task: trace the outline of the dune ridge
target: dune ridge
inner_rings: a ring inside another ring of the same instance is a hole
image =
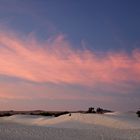
[[[42,116],[24,115],[12,115],[14,116],[0,118],[0,138],[3,140],[25,140],[23,139],[32,140],[38,140],[36,139],[45,140],[78,140],[94,140],[92,139],[101,140],[139,140],[140,136],[140,119],[133,113],[124,113],[114,112],[116,113],[98,114],[92,114],[72,113],[70,117],[69,114],[64,115],[57,117],[46,117]]]
[[[62,122],[64,124],[66,123],[65,127],[69,127],[69,124],[67,123],[76,123],[76,122],[80,123],[84,125],[84,124],[99,125],[107,127],[123,129],[135,129],[140,128],[140,125],[139,118],[135,117],[137,116],[132,113],[129,113],[129,115],[124,113],[116,112],[115,113],[97,114],[90,114],[72,113],[70,117],[69,114],[58,116],[60,117],[45,117],[41,116],[23,115],[14,115],[9,117],[5,117],[4,120],[9,121],[15,122],[18,123],[31,125],[46,126],[54,126],[60,124],[61,126]],[[72,126],[75,127],[75,126],[76,125]],[[79,128],[81,128],[80,126]]]

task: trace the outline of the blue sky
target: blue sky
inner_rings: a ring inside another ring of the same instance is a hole
[[[25,100],[29,100],[32,105],[28,104],[27,105],[29,109],[33,109],[38,108],[62,110],[65,105],[69,109],[76,109],[87,108],[92,105],[93,101],[95,106],[100,106],[119,110],[123,105],[122,109],[127,111],[127,106],[130,105],[130,109],[137,109],[140,97],[139,90],[140,79],[139,81],[140,52],[140,1],[138,0],[68,0],[0,0],[0,58],[1,56],[0,66],[1,70],[0,75],[1,106],[5,109],[10,109],[10,107],[17,109],[23,109],[27,108],[24,106]],[[45,106],[45,100],[49,104]],[[8,101],[9,105],[5,105]],[[20,84],[16,87],[17,83]],[[85,102],[84,104],[80,102]]]
[[[11,0],[13,1],[5,0],[1,0],[1,10],[0,15],[2,23],[3,22],[9,26],[13,29],[18,31],[27,33],[34,32],[42,38],[46,39],[46,36],[55,35],[60,33],[64,34],[74,43],[78,46],[82,40],[89,45],[92,49],[100,50],[104,50],[104,51],[109,49],[114,50],[125,49],[127,51],[139,46],[140,33],[139,31],[140,29],[139,25],[140,23],[140,11],[139,7],[140,1],[136,0],[132,2],[132,0],[125,1],[119,0],[118,1],[106,0],[107,1],[101,0],[98,1],[94,0],[87,0],[73,1],[59,0],[61,1],[53,0],[54,1],[48,0],[49,1],[43,0],[40,1],[36,0],[23,1],[21,0]]]

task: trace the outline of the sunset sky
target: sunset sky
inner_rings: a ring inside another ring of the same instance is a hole
[[[96,107],[101,107],[109,109],[125,111],[130,110],[137,110],[140,106],[140,0],[0,0],[0,110],[31,110],[35,109],[50,110],[84,110],[91,106]]]

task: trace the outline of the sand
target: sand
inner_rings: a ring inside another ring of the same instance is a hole
[[[140,140],[140,118],[139,118],[133,113],[124,113],[114,112],[116,113],[98,114],[86,114],[74,113],[70,116],[68,115],[64,115],[54,118],[56,117],[44,117],[40,116],[24,115],[15,115],[13,116],[0,118],[0,140]]]

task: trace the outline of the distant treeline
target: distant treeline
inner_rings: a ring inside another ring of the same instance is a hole
[[[12,111],[14,110],[6,111],[0,111],[0,117],[9,116],[21,114],[24,115],[37,115],[46,116],[50,116],[57,117],[61,115],[68,114],[71,116],[71,113],[98,113],[102,114],[107,112],[111,112],[113,111],[103,109],[101,108],[97,108],[96,110],[92,107],[91,107],[86,111],[46,111],[40,110],[26,111]]]
[[[42,112],[38,114],[37,114],[33,112],[29,114],[32,115],[36,115],[49,116],[57,117],[61,115],[69,114],[71,112],[66,111],[60,112],[49,112],[43,111],[45,112]]]
[[[114,112],[110,110],[103,109],[99,107],[96,109],[94,107],[90,107],[86,113],[96,113],[101,114],[109,112]]]
[[[16,111],[10,110],[12,111],[0,111],[0,117],[9,116],[21,114],[22,115],[34,115],[49,116],[58,117],[58,116],[70,113],[71,112],[65,111],[44,111],[40,110],[30,111]]]
[[[71,113],[85,113],[83,114],[88,113],[92,113],[103,114],[109,112],[113,112],[113,111],[105,109],[99,107],[95,109],[94,107],[89,107],[87,111],[72,111],[74,112],[70,111],[44,111],[40,110],[26,111],[12,111],[14,110],[6,111],[0,111],[0,117],[10,116],[15,115],[21,114],[26,115],[35,115],[48,116],[57,117],[61,115],[69,114],[70,117],[71,115]],[[140,111],[139,109],[136,113],[138,116],[139,118],[140,116]]]

